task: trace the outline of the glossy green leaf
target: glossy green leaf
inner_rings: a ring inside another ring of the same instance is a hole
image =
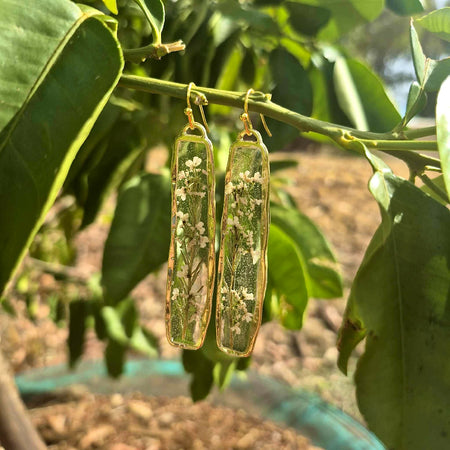
[[[134,0],[135,3],[140,7],[144,14],[151,28],[152,32],[153,40],[153,44],[161,44],[161,35],[165,20],[165,12],[164,5],[161,0]]]
[[[386,0],[387,7],[396,13],[400,15],[411,15],[419,13],[424,10],[421,0]]]
[[[146,174],[132,178],[125,186],[119,194],[115,214],[108,237],[105,244],[102,271],[102,283],[106,300],[113,304],[126,297],[131,290],[149,273],[159,268],[168,258],[170,235],[170,178],[166,175]]]
[[[114,14],[118,15],[117,0],[102,0],[105,5],[108,9],[110,11]]]
[[[433,11],[426,15],[416,20],[416,22],[425,29],[433,33],[440,38],[450,42],[450,7],[446,7],[441,9]]]
[[[74,4],[65,0],[50,0],[44,4],[29,0],[18,3],[0,0],[0,42],[8,44],[0,46],[0,123],[0,134],[0,210],[9,212],[0,216],[0,293],[26,251],[62,185],[73,159],[107,100],[118,79],[123,65],[120,49],[109,28],[95,17],[85,14]]]
[[[449,199],[449,195],[447,193],[444,178],[442,174],[436,177],[435,177],[428,182],[428,184],[424,184],[421,188],[422,191],[433,198],[437,201],[444,205],[450,203]]]
[[[116,341],[110,340],[107,345],[105,351],[104,355],[106,367],[109,375],[114,378],[118,378],[123,372],[124,368],[126,352],[126,347],[125,347]]]
[[[304,264],[303,269],[308,295],[315,298],[334,298],[341,297],[343,293],[342,279],[338,271],[338,266],[334,255],[326,239],[317,227],[311,220],[296,209],[283,207],[272,203],[271,208],[271,222],[278,227],[293,240],[297,249],[301,254],[301,260]]]
[[[229,384],[232,378],[232,376],[236,368],[237,363],[236,359],[227,361],[217,362],[214,366],[213,373],[214,383],[223,391]]]
[[[99,146],[104,145],[104,150],[100,152],[101,156],[94,167],[90,167],[90,170],[82,174],[83,180],[85,183],[85,198],[81,199],[77,198],[78,202],[84,209],[84,213],[81,228],[88,226],[96,219],[98,213],[104,202],[115,188],[119,186],[122,181],[125,174],[141,152],[143,148],[143,143],[141,135],[137,126],[130,121],[122,121],[118,120],[115,124],[106,140],[99,143]]]
[[[381,207],[382,222],[353,284],[351,296],[357,307],[356,313],[367,331],[366,349],[359,361],[355,377],[359,407],[369,426],[388,447],[402,450],[447,449],[450,432],[450,412],[447,405],[450,394],[450,359],[445,357],[450,347],[450,311],[448,307],[450,282],[450,211],[426,195],[411,183],[396,176],[369,154],[375,172],[368,186]]]
[[[308,5],[292,1],[284,2],[285,6],[289,12],[289,21],[294,29],[300,33],[309,36],[315,36],[328,22],[330,20],[331,14],[330,10],[316,6]]]
[[[436,109],[437,139],[439,152],[444,179],[448,194],[450,195],[450,77],[449,75],[442,85],[438,95]]]
[[[335,62],[334,75],[334,81],[336,94],[340,108],[345,112],[355,127],[361,130],[368,130],[369,127],[367,119],[364,111],[363,102],[359,94],[355,83],[346,60],[344,58],[340,58]]]
[[[427,101],[427,96],[422,86],[415,81],[411,85],[409,91],[407,101],[406,111],[404,117],[402,121],[402,127],[406,126],[409,121],[415,116],[423,110],[426,105]]]
[[[354,59],[345,59],[341,58],[336,61],[334,75],[336,93],[339,104],[342,109],[352,121],[355,127],[362,130],[370,130],[376,132],[386,132],[391,130],[401,121],[401,117],[396,108],[391,101],[386,92],[381,79],[364,64]]]
[[[69,361],[70,367],[74,367],[76,363],[83,354],[84,349],[86,326],[86,320],[89,313],[89,310],[87,302],[83,300],[72,300],[69,305],[69,332],[67,341],[69,353]]]
[[[282,105],[287,108],[305,115],[310,115],[312,108],[312,90],[308,75],[298,60],[289,52],[280,46],[270,54],[269,64],[274,86],[272,93],[272,100],[277,103]],[[267,119],[268,126],[274,136],[265,140],[266,146],[271,150],[279,150],[294,140],[299,134],[298,130],[281,122]]]
[[[424,53],[416,30],[413,24],[411,22],[410,31],[410,38],[413,61],[417,79],[425,91],[430,92],[434,92],[438,91],[442,83],[449,74],[450,72],[450,58],[445,58],[438,61],[426,57]]]
[[[213,385],[214,378],[213,373],[214,367],[214,363],[204,356],[203,351],[183,350],[182,360],[185,371],[192,374],[192,377],[190,385],[191,396],[194,401],[198,401],[207,397]]]
[[[361,0],[301,0],[299,3],[320,7],[330,11],[331,17],[326,26],[321,29],[318,36],[322,39],[334,41],[358,25],[374,20],[382,12],[384,5],[384,0],[374,0],[361,2]]]
[[[293,240],[276,225],[272,223],[270,229],[268,247],[268,277],[273,290],[275,290],[280,300],[280,317],[282,325],[289,329],[301,329],[303,322],[303,317],[308,301],[308,296],[303,268],[305,264]]]

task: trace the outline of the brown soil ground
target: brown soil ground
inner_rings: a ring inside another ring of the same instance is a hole
[[[51,449],[82,449],[101,448],[114,450],[192,448],[283,448],[312,449],[305,439],[288,430],[240,412],[232,412],[202,402],[194,405],[189,399],[145,398],[138,395],[123,397],[117,394],[108,397],[82,393],[79,398],[60,398],[47,404],[33,405],[31,416]],[[317,151],[276,155],[276,158],[295,158],[299,160],[299,168],[286,170],[285,176],[292,182],[289,188],[301,210],[317,223],[334,247],[343,273],[346,288],[345,297],[371,237],[379,222],[378,207],[366,188],[372,170],[364,159],[345,155],[337,150]],[[254,351],[252,368],[292,385],[317,392],[324,398],[361,421],[356,405],[351,377],[346,377],[336,369],[336,336],[345,306],[344,298],[328,301],[311,300],[303,330],[296,332],[286,331],[274,322],[262,326]],[[65,342],[67,331],[54,325],[48,317],[49,310],[45,300],[59,285],[51,275],[43,274],[39,276],[40,298],[33,323],[25,317],[23,302],[13,301],[18,312],[16,317],[0,314],[0,343],[15,372],[63,362],[66,354]],[[165,271],[150,276],[136,287],[132,294],[137,301],[143,322],[159,337],[162,358],[178,358],[180,353],[166,342],[164,327],[164,301]],[[99,272],[103,245],[109,225],[111,212],[107,209],[99,222],[77,236],[77,269],[86,273]],[[91,333],[86,344],[86,358],[101,358],[103,348]],[[406,176],[404,164],[390,158],[389,163],[396,173]],[[363,350],[359,347],[349,365],[352,372],[356,357]]]

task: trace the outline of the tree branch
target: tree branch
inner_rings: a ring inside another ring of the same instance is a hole
[[[44,450],[47,448],[32,425],[27,415],[26,409],[19,396],[7,363],[0,350],[0,442],[6,450]]]

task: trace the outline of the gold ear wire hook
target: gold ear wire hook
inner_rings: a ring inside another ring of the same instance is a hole
[[[195,120],[193,115],[193,111],[191,107],[190,99],[192,87],[195,86],[195,82],[190,82],[187,88],[187,107],[184,111],[188,117],[189,123],[190,128],[193,129],[194,127]],[[195,100],[195,104],[199,107],[203,122],[208,133],[210,132],[206,119],[205,113],[204,112],[203,105],[207,105],[208,101],[205,95],[201,93],[197,96]]]
[[[190,100],[191,91],[192,87],[195,84],[192,82],[188,85],[187,89],[186,100],[187,106],[184,110],[184,113],[187,115],[189,123],[189,127],[194,130],[194,125],[195,119],[194,121],[193,111],[191,107]]]
[[[245,113],[241,114],[240,119],[243,121],[246,134],[249,135],[252,133],[253,126],[249,115],[248,112],[248,103],[250,94],[254,93],[255,92],[251,87],[246,93],[244,101],[244,112]],[[265,120],[264,115],[260,113],[260,115],[261,121],[265,129],[265,130],[269,137],[272,137],[272,134],[269,129]]]

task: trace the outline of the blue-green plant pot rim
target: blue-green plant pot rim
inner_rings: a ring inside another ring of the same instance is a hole
[[[381,442],[361,424],[337,408],[323,400],[315,394],[288,386],[280,382],[250,370],[243,376],[235,375],[226,391],[222,393],[215,391],[209,399],[214,404],[238,408],[296,429],[311,440],[313,444],[328,450],[381,450],[385,448]],[[38,394],[47,393],[76,384],[86,385],[92,392],[106,394],[117,392],[123,393],[138,392],[154,396],[161,395],[168,396],[189,395],[189,386],[190,376],[185,373],[181,362],[172,360],[133,360],[126,363],[123,376],[118,380],[109,379],[104,365],[101,361],[84,361],[74,370],[69,370],[66,365],[61,365],[31,370],[16,377],[16,382],[22,396],[26,398]]]

